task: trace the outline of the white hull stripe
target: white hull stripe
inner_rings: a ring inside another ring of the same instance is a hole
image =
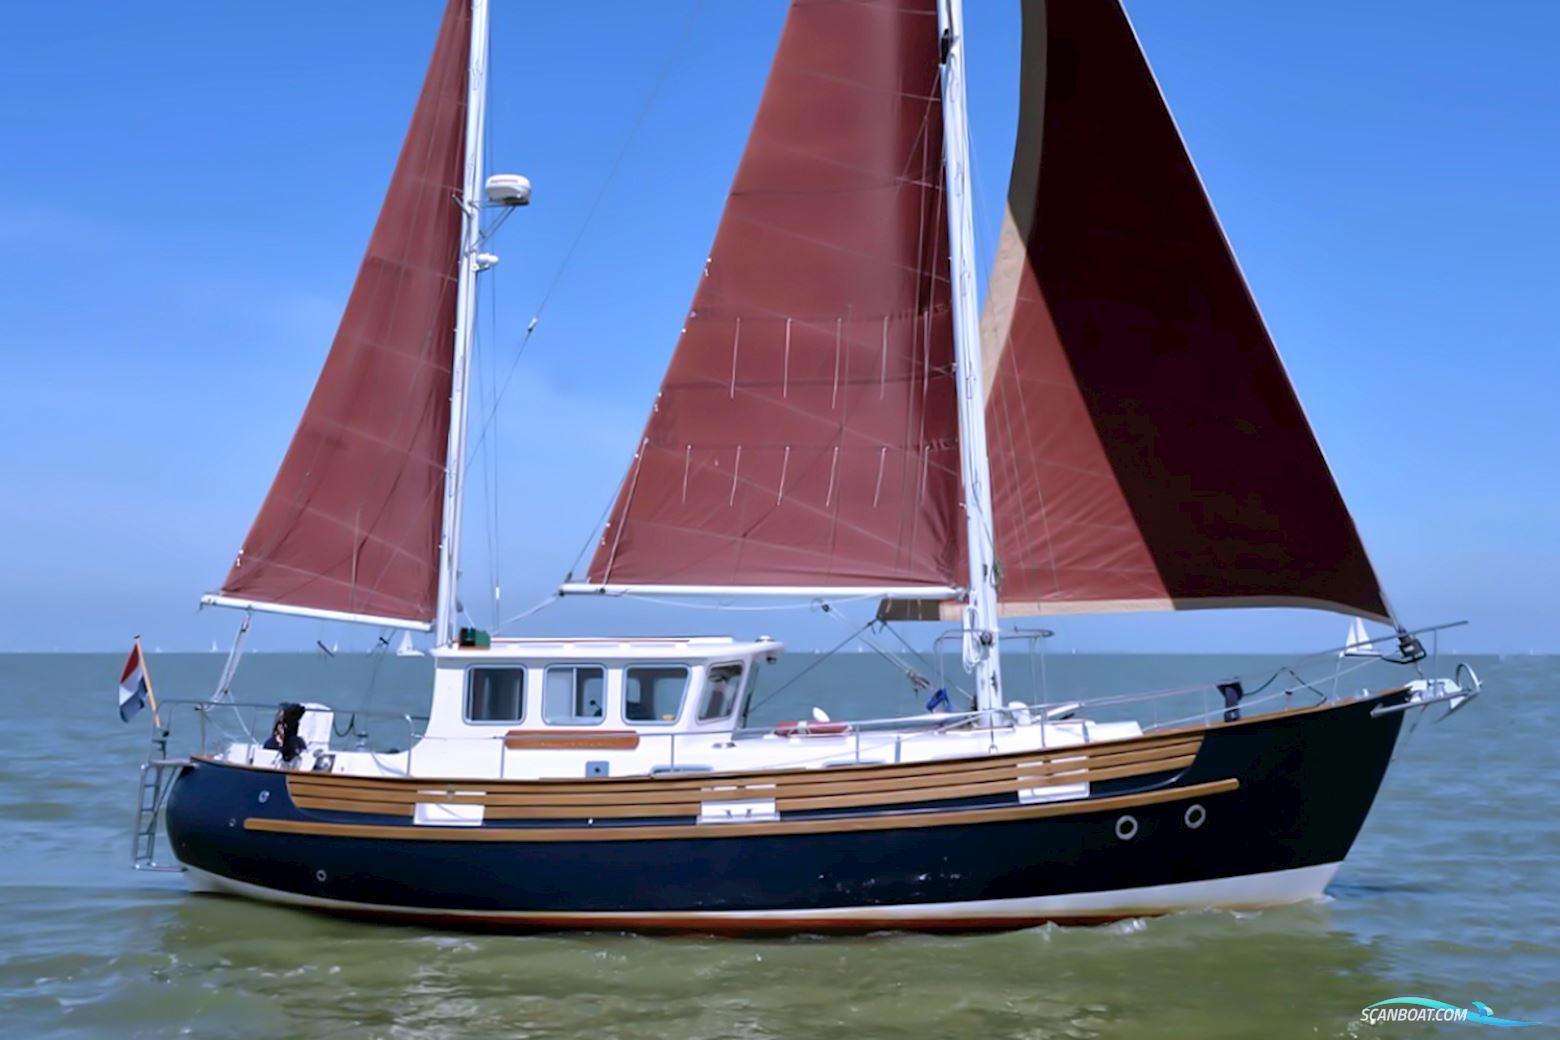
[[[265,901],[341,913],[424,919],[468,919],[473,923],[507,924],[517,927],[636,929],[709,927],[713,930],[784,927],[788,923],[848,928],[854,921],[876,927],[957,926],[961,921],[997,926],[1053,921],[1117,919],[1199,909],[1251,910],[1319,899],[1341,864],[1329,864],[1203,881],[1074,894],[976,901],[810,909],[746,911],[574,912],[471,910],[389,906],[283,892],[188,868],[192,887]]]

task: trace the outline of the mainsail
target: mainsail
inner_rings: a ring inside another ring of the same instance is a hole
[[[948,590],[959,585],[962,521],[943,196],[939,45],[934,0],[794,0],[751,133],[676,351],[583,583],[570,590],[644,587],[748,590],[850,588]]]
[[[448,0],[428,72],[372,237],[319,380],[264,503],[216,601],[287,611],[411,623],[423,627],[435,616],[451,389],[452,341],[456,318],[471,12],[469,0]]]
[[[1007,210],[982,324],[996,537],[1005,611],[1027,613],[1260,605],[1315,605],[1386,620],[1390,612],[1358,535],[1132,30],[1118,0],[1024,0],[1020,119]]]

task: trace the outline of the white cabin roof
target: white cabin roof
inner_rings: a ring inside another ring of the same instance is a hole
[[[470,647],[440,647],[432,652],[441,664],[462,665],[481,660],[580,660],[584,661],[673,660],[696,662],[735,658],[775,657],[784,651],[783,643],[766,636],[741,641],[729,636],[696,636],[692,637],[555,637],[493,638],[489,649]]]

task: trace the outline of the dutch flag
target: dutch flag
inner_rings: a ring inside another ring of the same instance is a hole
[[[140,642],[138,636],[125,664],[119,684],[119,711],[121,719],[126,722],[150,702],[155,712],[155,703]]]

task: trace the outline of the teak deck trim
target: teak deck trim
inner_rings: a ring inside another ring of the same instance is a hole
[[[1016,772],[1070,782],[1098,769],[1196,753],[1202,742],[1190,739],[1143,750],[1096,755],[1079,752],[1043,757],[1040,752],[1015,762],[1012,757],[948,760],[939,768],[914,768],[888,776],[842,776],[839,770],[797,770],[773,778],[761,777],[748,781],[684,777],[675,783],[627,781],[606,789],[592,782],[582,789],[561,786],[551,781],[475,780],[459,785],[432,784],[415,788],[400,783],[365,777],[337,778],[329,773],[288,773],[288,788],[312,795],[413,802],[442,798],[452,803],[605,805],[674,800],[680,795],[707,801],[765,796],[795,788],[806,795],[891,790],[943,785],[952,780],[967,781],[1002,778]]]
[[[1222,794],[1239,790],[1239,779],[1228,779],[1129,795],[984,809],[918,811],[845,818],[784,820],[754,823],[733,823],[551,827],[510,827],[360,824],[247,817],[244,822],[244,830],[305,836],[409,841],[530,842],[628,841],[783,836],[836,832],[889,830],[1021,821],[1039,818],[1106,812]]]
[[[1009,793],[1024,789],[1120,779],[1180,770],[1192,765],[1199,742],[1182,742],[1152,753],[1183,752],[1172,757],[1152,757],[1145,751],[1106,757],[1096,766],[1080,756],[1061,762],[1007,764],[940,775],[870,781],[800,785],[767,783],[655,792],[575,794],[490,792],[471,790],[412,790],[398,786],[338,790],[315,781],[309,773],[288,777],[289,796],[302,809],[397,815],[408,815],[417,803],[483,805],[493,818],[618,818],[656,816],[697,815],[705,802],[774,797],[781,811],[900,804]]]
[[[634,777],[575,779],[529,779],[472,778],[463,780],[375,777],[309,772],[287,773],[289,784],[307,785],[313,792],[340,796],[426,801],[440,793],[457,802],[476,798],[513,797],[523,800],[534,798],[547,803],[610,804],[668,799],[680,794],[697,795],[703,799],[748,797],[742,789],[756,787],[806,787],[821,793],[894,789],[927,785],[1017,769],[1038,774],[1078,772],[1098,765],[1113,765],[1196,752],[1201,738],[1181,739],[1118,750],[1107,745],[1080,745],[1005,754],[896,764],[768,771],[741,774],[723,773],[678,774],[664,779]]]

